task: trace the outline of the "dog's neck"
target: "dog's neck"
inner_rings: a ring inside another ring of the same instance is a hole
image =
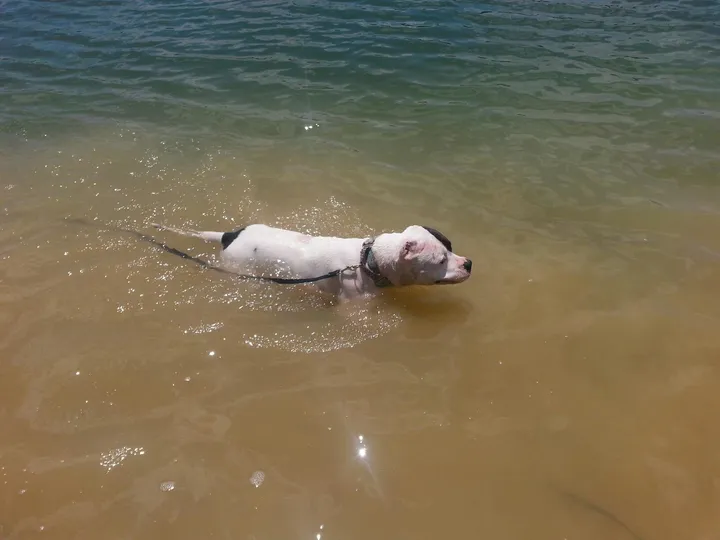
[[[375,238],[369,238],[363,242],[360,254],[360,264],[363,274],[372,281],[375,286],[379,288],[384,288],[392,285],[392,283],[381,271],[374,252],[373,249],[375,241]]]
[[[376,286],[382,287],[392,285],[398,286],[404,284],[398,263],[403,244],[402,235],[398,233],[385,233],[376,237],[372,244],[371,251],[371,255],[374,265],[370,273]],[[373,275],[376,271],[378,275]]]

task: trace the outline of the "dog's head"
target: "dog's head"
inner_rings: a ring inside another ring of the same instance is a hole
[[[412,225],[402,232],[389,235],[381,235],[376,240],[376,256],[381,271],[396,285],[424,285],[461,283],[470,277],[472,265],[471,260],[452,253],[452,244],[448,238],[434,228]],[[390,237],[385,241],[381,241],[385,236]]]

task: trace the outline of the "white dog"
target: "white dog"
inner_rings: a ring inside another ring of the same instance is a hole
[[[471,276],[472,260],[453,254],[451,242],[435,229],[414,225],[398,233],[385,233],[371,239],[327,237],[317,237],[260,224],[256,224],[231,232],[219,232],[184,230],[158,225],[153,225],[159,229],[222,244],[222,251],[219,258],[221,269],[248,277],[281,283],[313,283],[323,291],[334,295],[342,301],[375,294],[379,289],[390,286],[449,284],[461,283]],[[166,250],[186,257],[208,266],[205,262],[163,245]]]

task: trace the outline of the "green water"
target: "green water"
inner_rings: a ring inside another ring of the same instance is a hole
[[[425,202],[415,212],[426,212],[432,198],[443,197],[448,212],[462,212],[508,226],[516,217],[530,228],[547,227],[547,211],[572,220],[587,209],[626,210],[628,203],[654,202],[696,213],[713,193],[720,168],[718,125],[720,117],[720,6],[715,2],[394,2],[53,2],[5,2],[0,20],[0,123],[2,148],[14,157],[37,144],[50,147],[78,140],[117,136],[125,130],[163,141],[155,156],[170,146],[202,156],[220,149],[244,155],[251,164],[257,151],[269,151],[269,162],[308,166],[325,172],[324,185],[340,176],[327,168],[376,167],[364,177],[365,191],[376,199],[402,200],[408,190]],[[498,193],[511,188],[522,209],[497,202]]]
[[[31,138],[71,133],[99,124],[133,124],[203,139],[242,141],[317,138],[362,151],[387,162],[453,163],[453,155],[529,154],[542,177],[542,164],[553,160],[570,161],[580,173],[584,162],[604,160],[606,167],[636,165],[619,180],[632,182],[640,172],[662,172],[663,162],[685,159],[687,166],[713,170],[717,163],[717,123],[720,113],[720,32],[717,25],[720,7],[716,2],[389,2],[72,2],[4,2],[0,24],[2,64],[0,99],[0,124],[5,134]]]

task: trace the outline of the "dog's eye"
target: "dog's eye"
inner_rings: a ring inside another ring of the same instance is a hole
[[[444,264],[447,263],[448,259],[448,256],[446,255],[444,256],[443,256],[440,262],[440,264]]]

